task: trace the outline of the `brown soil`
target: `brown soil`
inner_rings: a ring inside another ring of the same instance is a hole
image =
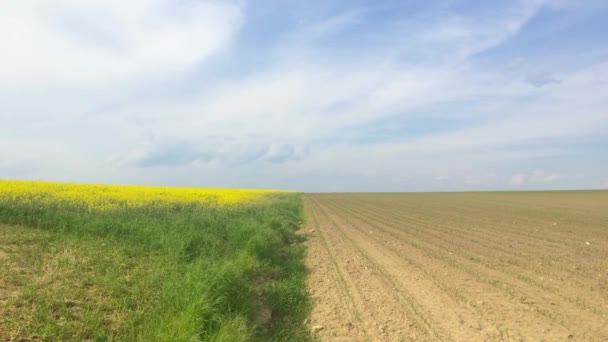
[[[321,341],[397,341],[406,340],[487,341],[608,341],[608,192],[540,192],[536,193],[388,194],[317,194],[304,197],[307,214],[309,286],[315,305],[309,321],[310,327]]]

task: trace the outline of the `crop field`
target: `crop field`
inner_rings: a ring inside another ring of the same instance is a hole
[[[280,341],[307,340],[310,336],[304,324],[309,308],[305,284],[304,247],[296,232],[303,218],[301,194],[275,191],[88,185],[40,182],[0,181],[0,341]]]
[[[388,194],[305,194],[305,208],[307,215],[309,286],[315,305],[308,323],[320,340],[337,341],[369,340],[376,341],[423,340],[440,341],[608,341],[608,191],[565,191],[558,192],[432,193]]]

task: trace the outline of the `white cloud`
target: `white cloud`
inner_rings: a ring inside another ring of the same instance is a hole
[[[499,74],[481,77],[467,76],[458,71],[442,70],[429,71],[423,68],[406,68],[399,66],[372,66],[353,72],[346,68],[317,65],[288,65],[262,75],[219,84],[190,102],[153,102],[143,107],[128,107],[114,115],[125,116],[129,113],[141,113],[141,120],[149,120],[149,124],[133,126],[133,134],[142,129],[163,139],[188,139],[195,144],[209,144],[209,136],[220,132],[226,144],[245,142],[297,144],[311,144],[328,139],[337,139],[343,143],[339,156],[349,155],[392,158],[405,155],[419,155],[507,146],[601,133],[606,126],[608,119],[603,111],[602,102],[592,103],[581,90],[597,85],[592,80],[573,74],[570,81],[548,94],[539,94],[539,99],[531,103],[502,105],[498,113],[516,113],[503,117],[483,109],[484,120],[475,122],[462,128],[445,132],[434,132],[414,138],[406,135],[393,137],[387,142],[349,146],[347,142],[357,138],[358,131],[376,122],[397,116],[403,120],[419,118],[418,112],[441,101],[453,101],[464,98],[480,96],[517,96],[527,94],[527,87],[514,88]],[[472,112],[460,112],[456,108],[451,112],[439,114],[442,119],[476,117]],[[604,67],[598,66],[593,74],[601,74]],[[454,85],[456,79],[462,80],[459,86]],[[491,85],[505,83],[505,87]]]
[[[114,0],[58,1],[24,0],[4,3],[0,12],[0,113],[0,158],[13,174],[23,175],[25,168],[34,170],[43,178],[59,165],[72,167],[76,173],[87,165],[109,167],[103,163],[112,159],[112,151],[119,148],[125,151],[137,149],[139,137],[129,138],[127,117],[111,117],[104,114],[122,107],[125,100],[147,92],[149,85],[168,81],[206,61],[227,48],[242,24],[242,7],[237,1],[199,1],[175,2],[167,0],[145,0],[123,1]],[[152,94],[141,98],[142,102],[155,101]]]
[[[543,170],[536,170],[528,174],[516,174],[511,177],[511,185],[519,186],[528,185],[532,185],[542,183],[550,183],[555,182],[564,178],[558,173],[549,173]]]
[[[520,186],[526,184],[528,178],[526,175],[522,174],[516,174],[511,177],[511,184],[513,185]]]
[[[0,166],[18,175],[28,168],[34,175],[95,179],[97,170],[108,170],[103,179],[116,182],[135,181],[186,185],[199,179],[215,180],[219,187],[235,181],[237,186],[273,185],[272,180],[324,189],[315,184],[330,184],[330,180],[308,179],[317,176],[343,180],[336,188],[365,184],[381,189],[416,184],[421,178],[445,186],[476,188],[554,184],[562,175],[543,171],[515,174],[508,182],[512,169],[501,173],[497,165],[517,165],[524,159],[531,168],[548,166],[534,163],[533,159],[572,154],[571,149],[554,143],[602,135],[608,126],[607,99],[596,94],[608,93],[608,64],[596,64],[558,72],[561,82],[537,89],[522,83],[526,76],[539,74],[522,66],[514,69],[475,65],[473,57],[516,36],[543,5],[540,1],[518,1],[487,17],[436,14],[422,25],[384,27],[380,34],[388,43],[373,45],[367,34],[355,35],[361,42],[340,52],[353,58],[334,58],[334,45],[324,46],[320,41],[365,22],[365,10],[354,10],[300,26],[266,47],[253,63],[246,54],[229,63],[229,78],[203,72],[227,55],[238,54],[238,32],[247,22],[247,8],[241,2],[144,0],[128,1],[24,1],[8,3],[0,14],[0,42],[9,52],[0,56],[0,156]],[[169,96],[162,91],[166,80],[180,83]],[[253,174],[274,175],[265,185],[250,178]],[[200,72],[186,83],[179,81],[179,76],[196,69]],[[72,172],[63,175],[61,165],[70,165]],[[454,127],[444,127],[435,122],[454,122]],[[537,70],[552,70],[550,61]]]
[[[52,1],[24,0],[4,3],[0,12],[0,43],[3,49],[0,59],[0,89],[29,87],[42,89],[60,86],[98,86],[118,82],[141,81],[152,77],[186,69],[225,47],[240,25],[241,18],[240,9],[230,2],[198,1],[176,3],[167,0],[99,1],[84,1],[62,0]]]

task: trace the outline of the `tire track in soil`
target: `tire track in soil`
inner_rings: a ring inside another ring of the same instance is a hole
[[[428,322],[414,309],[404,307],[393,285],[359,249],[337,227],[333,226],[326,216],[310,198],[305,198],[305,204],[309,222],[316,222],[313,233],[308,229],[309,266],[311,270],[309,286],[315,304],[308,325],[314,330],[314,326],[323,326],[322,330],[316,333],[321,341],[425,341],[450,340],[441,336],[429,326]],[[323,270],[329,262],[342,280],[345,290],[341,294],[331,289],[340,286],[339,282],[329,280],[327,276],[322,279]],[[342,301],[352,302],[355,317],[361,317],[357,322],[345,318],[340,306],[335,304]],[[311,253],[325,249],[320,255],[315,256]],[[345,299],[335,298],[341,296]]]
[[[315,331],[322,339],[343,340],[366,340],[366,332],[362,324],[360,309],[353,301],[352,289],[344,278],[343,272],[338,265],[329,245],[328,242],[318,224],[315,212],[307,205],[306,210],[308,221],[306,229],[310,234],[307,241],[307,267],[310,271],[308,279],[308,287],[315,306],[308,323],[311,328],[322,327],[321,331]]]
[[[391,285],[393,290],[398,296],[404,307],[414,313],[426,326],[433,340],[464,340],[471,341],[479,338],[480,333],[479,323],[475,323],[475,327],[463,327],[465,320],[471,322],[475,320],[473,315],[468,310],[456,306],[454,301],[444,293],[435,289],[433,283],[424,278],[420,272],[408,267],[410,262],[405,263],[399,256],[388,252],[374,238],[370,239],[365,233],[364,229],[347,229],[356,227],[349,224],[337,223],[338,218],[331,211],[330,215],[325,207],[316,203],[319,209],[329,220],[333,228],[342,232],[345,238],[353,242],[354,246],[369,260]],[[451,307],[451,309],[432,312],[427,309],[431,307]],[[446,332],[451,330],[452,334]]]
[[[376,225],[353,224],[350,219],[342,218],[346,225],[350,225],[384,248],[407,259],[415,267],[424,273],[431,281],[429,287],[437,286],[452,297],[457,303],[449,307],[453,310],[456,306],[473,307],[478,314],[477,326],[469,326],[473,331],[478,330],[484,335],[484,339],[498,340],[509,336],[510,339],[522,339],[526,336],[535,340],[542,340],[543,337],[550,336],[551,340],[570,335],[571,327],[586,321],[589,328],[596,332],[606,326],[594,319],[588,319],[589,312],[577,310],[566,319],[552,311],[552,307],[539,305],[545,300],[542,293],[531,294],[523,292],[523,287],[516,287],[511,284],[507,287],[502,286],[508,279],[497,280],[496,274],[491,270],[481,270],[470,267],[468,259],[450,260],[436,250],[413,243],[406,237],[396,235]],[[459,288],[445,282],[444,278],[448,278],[455,284],[466,284],[466,288]],[[586,340],[593,340],[593,333],[582,332]],[[562,303],[558,303],[569,312],[573,311]],[[373,233],[367,233],[368,229],[373,229]],[[467,338],[464,340],[477,340],[474,338]],[[500,323],[507,320],[510,324]]]
[[[350,202],[346,205],[338,200],[328,200],[322,196],[308,195],[304,198],[307,209],[314,216],[318,231],[324,236],[325,247],[330,254],[335,249],[336,268],[348,273],[352,290],[360,295],[359,310],[369,310],[370,291],[382,290],[393,294],[382,293],[385,303],[391,296],[401,304],[390,307],[389,312],[399,312],[412,323],[405,325],[396,320],[389,323],[399,329],[383,329],[379,335],[373,327],[381,326],[386,316],[376,310],[371,310],[368,315],[361,315],[362,325],[369,332],[368,339],[392,341],[403,340],[455,340],[459,341],[530,340],[535,341],[570,340],[608,340],[608,331],[605,327],[606,320],[574,307],[555,294],[539,292],[538,284],[526,284],[509,274],[485,267],[464,257],[474,251],[460,251],[463,255],[447,253],[446,247],[450,247],[449,240],[441,239],[435,241],[432,236],[413,234],[401,230],[389,216],[386,225],[382,215],[392,216],[383,207],[374,208],[374,204]],[[368,274],[358,274],[349,269],[353,264],[340,265],[340,258],[350,255],[357,255],[366,269],[371,266],[372,272]],[[541,307],[532,301],[518,300],[517,293],[530,294],[533,299],[553,296],[558,307]],[[506,290],[489,280],[496,278],[516,286]],[[379,279],[384,285],[371,286],[361,279]],[[319,334],[320,340],[332,340],[331,336]],[[446,230],[441,233],[448,237],[449,226],[443,226]],[[350,335],[344,340],[354,340]],[[550,311],[541,312],[545,308]]]
[[[435,217],[424,220],[412,219],[410,215],[404,216],[400,207],[387,208],[388,204],[381,207],[374,205],[372,216],[380,217],[382,223],[389,225],[397,224],[405,231],[413,231],[427,239],[432,236],[432,241],[436,238],[444,241],[446,236],[452,246],[458,248],[472,244],[476,249],[476,254],[484,259],[492,259],[518,267],[525,265],[535,276],[548,270],[552,273],[541,274],[548,278],[556,278],[569,279],[574,287],[598,288],[597,275],[605,269],[601,264],[587,264],[581,265],[579,261],[587,258],[608,257],[608,245],[601,240],[595,239],[593,247],[585,246],[581,243],[575,248],[548,249],[547,243],[535,243],[528,240],[532,239],[513,239],[505,237],[505,228],[504,223],[498,224],[491,222],[485,223],[482,217],[473,223],[480,228],[476,229],[470,223],[459,221],[449,224],[441,223],[442,219]],[[500,229],[502,239],[496,239],[495,232],[487,231],[488,224]],[[357,206],[357,214],[363,214],[372,210],[368,204],[367,208]],[[543,266],[530,270],[530,261],[535,261]],[[344,208],[346,203],[353,203],[345,200],[339,205]],[[581,272],[581,266],[585,266],[586,272]],[[551,268],[546,267],[547,262],[551,264]],[[524,274],[519,274],[518,277],[524,278]],[[570,236],[564,240],[571,240]],[[534,230],[538,226],[532,226]],[[573,258],[573,254],[579,257]]]
[[[570,332],[562,327],[549,324],[531,314],[525,303],[515,303],[507,307],[493,303],[507,303],[503,295],[477,279],[470,278],[471,274],[451,273],[446,272],[444,261],[428,255],[423,251],[408,249],[406,254],[401,254],[400,250],[405,247],[400,238],[393,236],[385,236],[383,231],[374,226],[354,225],[343,217],[339,217],[343,226],[349,226],[367,238],[368,244],[375,241],[377,258],[396,260],[400,257],[407,261],[410,269],[403,267],[395,269],[394,276],[398,278],[402,273],[416,274],[413,268],[419,270],[414,281],[405,279],[401,276],[403,286],[409,286],[420,301],[424,302],[426,308],[432,311],[445,330],[452,332],[456,340],[463,341],[478,341],[512,339],[523,339],[517,327],[523,324],[527,329],[527,335],[536,337],[532,340],[541,340],[539,336],[547,335],[541,331],[545,329],[559,336],[567,336]],[[459,289],[449,285],[438,274],[458,284],[466,284],[467,289]],[[505,326],[499,323],[501,318],[497,313],[504,318],[508,318],[515,326]],[[527,321],[536,322],[534,328]],[[459,313],[456,315],[450,315],[446,313]],[[383,258],[379,256],[385,250]]]
[[[348,221],[357,220],[392,235],[403,241],[407,241],[411,245],[431,252],[428,254],[440,253],[440,258],[450,265],[457,261],[461,265],[467,265],[474,264],[474,267],[482,267],[482,275],[485,270],[493,275],[484,278],[491,279],[496,283],[507,284],[511,290],[517,288],[516,284],[529,290],[536,286],[537,291],[543,291],[543,295],[539,297],[523,293],[516,293],[528,298],[538,298],[547,297],[548,292],[553,292],[549,300],[554,303],[558,298],[569,303],[559,306],[566,307],[572,305],[577,306],[579,310],[576,319],[567,319],[568,322],[573,322],[577,319],[585,320],[586,314],[594,314],[600,317],[606,317],[606,312],[604,308],[608,309],[608,299],[599,294],[600,290],[594,290],[585,297],[580,296],[581,290],[586,286],[581,284],[579,280],[586,280],[581,275],[577,278],[568,277],[570,283],[548,284],[536,279],[538,275],[543,274],[543,270],[538,268],[536,263],[530,264],[530,258],[525,266],[509,262],[512,255],[497,253],[505,250],[495,246],[490,247],[481,242],[461,246],[457,243],[463,239],[458,236],[442,235],[426,232],[429,236],[418,235],[419,229],[409,225],[402,227],[408,229],[399,229],[391,218],[379,215],[377,210],[370,215],[370,211],[360,208],[355,212],[332,201],[327,201],[335,208],[348,213]],[[489,259],[479,259],[485,250],[491,248],[494,252],[494,256],[499,255],[504,258],[502,267],[496,267],[487,263]],[[546,279],[562,278],[554,268],[551,273],[544,273]],[[453,249],[456,253],[447,254],[440,252]],[[458,257],[466,257],[459,261],[454,259]],[[577,310],[567,310],[572,313]],[[544,311],[551,311],[550,307]],[[571,277],[573,272],[568,272]],[[411,234],[414,230],[417,234]],[[594,287],[591,283],[588,287]],[[474,254],[469,252],[475,250]],[[604,322],[598,325],[603,326]],[[429,241],[434,241],[430,245]]]

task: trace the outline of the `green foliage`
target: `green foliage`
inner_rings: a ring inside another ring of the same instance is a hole
[[[33,230],[44,233],[31,241],[41,255],[54,255],[56,273],[63,275],[51,286],[33,282],[22,291],[21,304],[33,308],[31,323],[24,328],[29,335],[46,339],[112,341],[134,340],[145,341],[273,341],[310,340],[310,335],[302,323],[309,309],[305,286],[306,271],[303,262],[303,251],[295,231],[303,217],[300,194],[274,194],[271,203],[238,207],[202,209],[198,206],[183,206],[171,208],[140,208],[107,213],[91,213],[79,208],[53,208],[34,203],[24,204],[0,202],[0,222],[15,225],[23,232]],[[69,297],[79,298],[78,315],[64,300]],[[76,256],[66,261],[58,259],[57,254],[68,249]],[[259,319],[261,312],[271,312],[270,319]],[[44,263],[34,254],[28,256],[34,262]],[[24,237],[19,243],[28,244]]]

